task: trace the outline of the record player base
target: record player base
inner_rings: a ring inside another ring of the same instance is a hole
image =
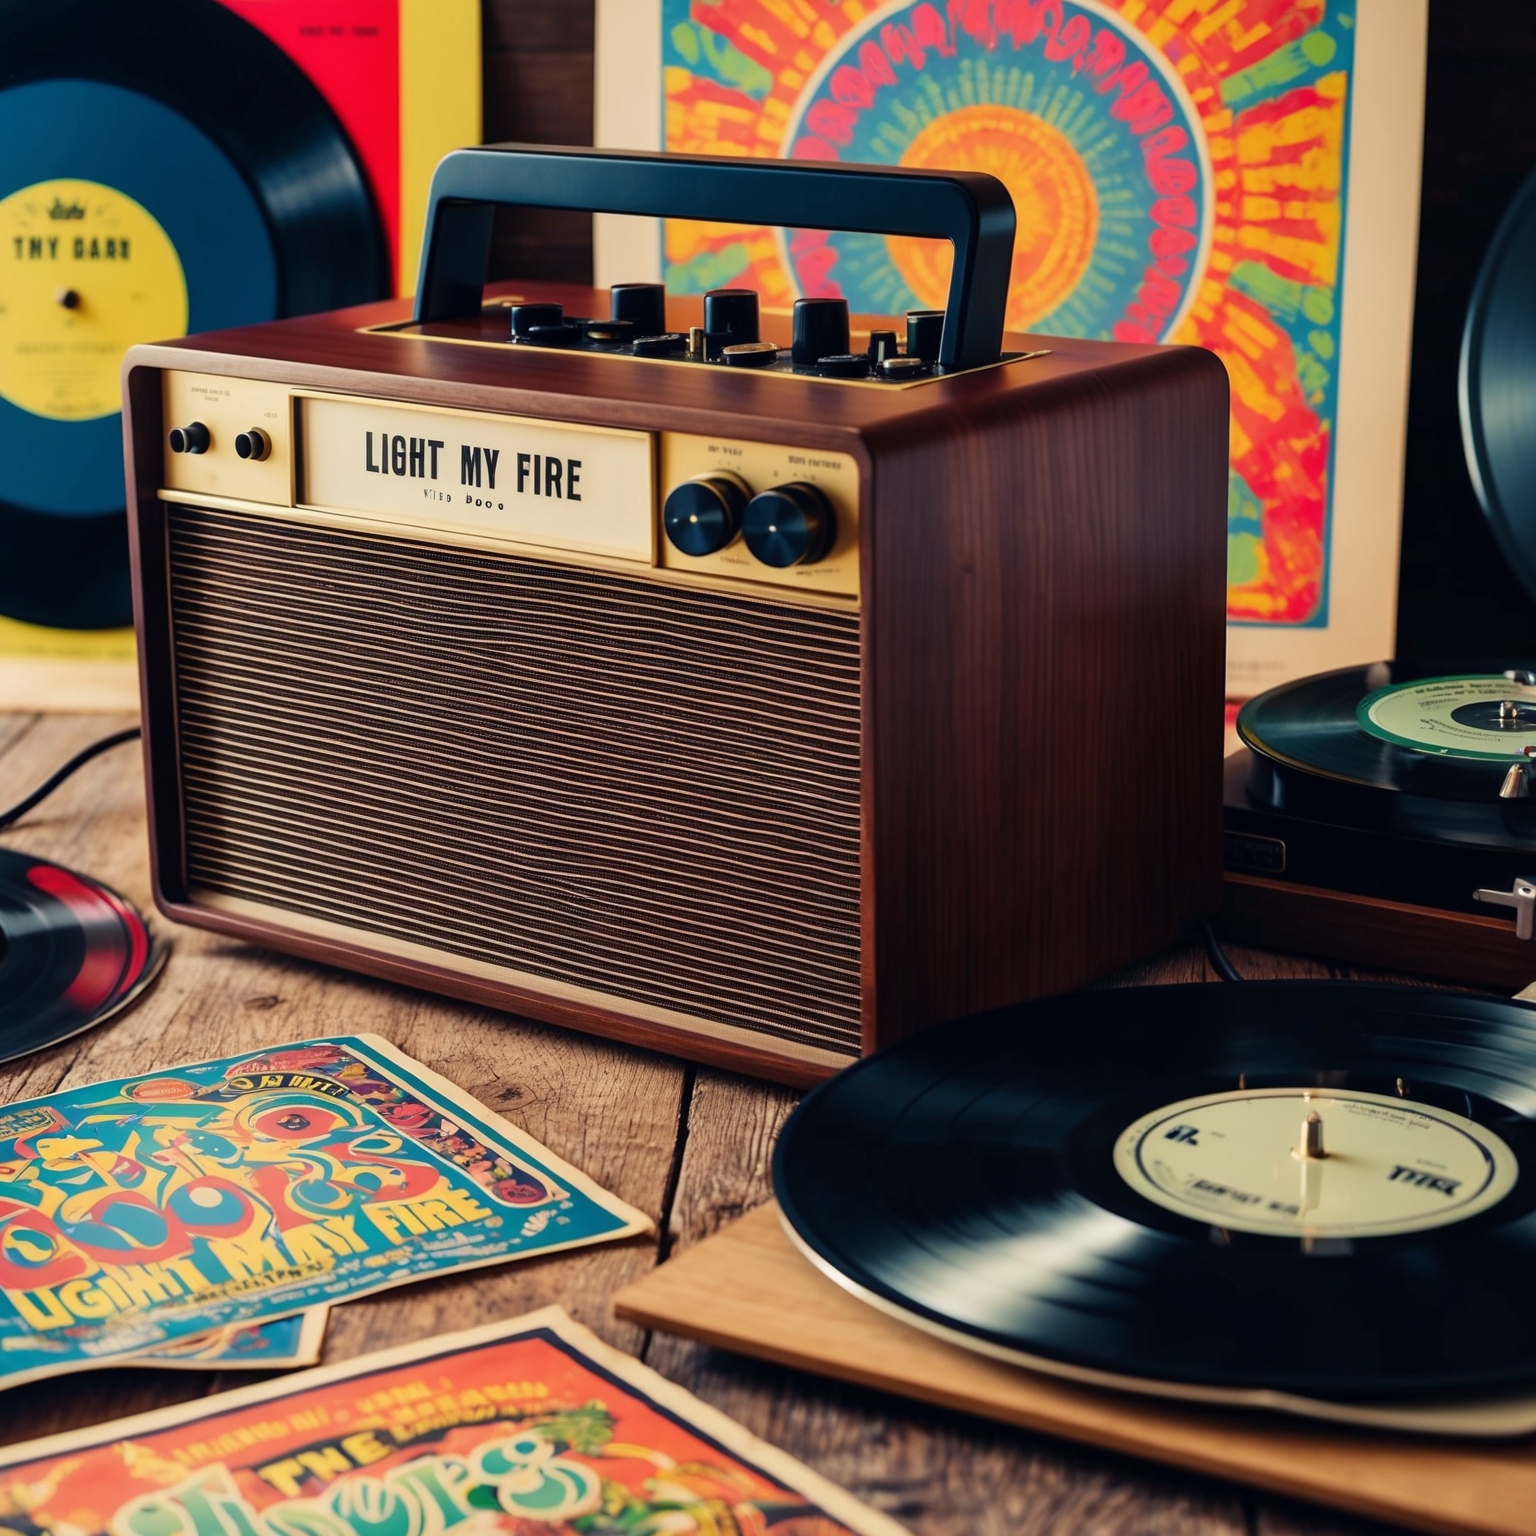
[[[970,1352],[918,1331],[867,1306],[820,1274],[798,1253],[781,1227],[777,1204],[770,1202],[648,1274],[614,1298],[619,1319],[742,1353],[1051,1434],[1434,1532],[1526,1536],[1536,1529],[1536,1446],[1529,1440],[1500,1443],[1434,1440],[1302,1423],[1269,1415],[1193,1408],[1056,1381]]]
[[[1515,992],[1536,981],[1536,943],[1516,938],[1513,921],[1393,901],[1228,871],[1225,876],[1221,934],[1232,942],[1278,952],[1311,956],[1377,969],[1417,974]]]

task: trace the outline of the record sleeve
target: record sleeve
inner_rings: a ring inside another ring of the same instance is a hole
[[[507,1123],[375,1036],[327,1038],[75,1088],[0,1108],[0,1231],[0,1386],[102,1365],[226,1325],[260,1323],[407,1282],[649,1231],[650,1221]]]
[[[151,1530],[218,1529],[264,1536],[281,1531],[580,1531],[591,1536],[638,1536],[645,1532],[739,1532],[743,1536],[903,1536],[904,1528],[572,1321],[560,1308],[549,1309],[148,1414],[0,1450],[0,1490],[24,1492],[29,1528],[69,1529],[81,1536]]]

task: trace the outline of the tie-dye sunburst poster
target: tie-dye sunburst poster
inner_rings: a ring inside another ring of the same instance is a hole
[[[1422,85],[1412,74],[1415,39],[1422,59],[1423,0],[705,0],[660,0],[662,147],[674,152],[986,170],[1008,186],[1019,218],[1007,328],[1076,337],[1194,343],[1219,353],[1232,384],[1228,603],[1235,692],[1301,672],[1390,653]],[[844,295],[855,312],[889,314],[944,305],[949,247],[912,238],[671,222],[664,225],[662,263],[672,292],[750,285],[774,308],[803,295]],[[1345,380],[1396,398],[1396,448],[1373,425],[1379,464],[1357,507],[1341,505],[1340,418],[1351,431]],[[1399,54],[1398,73],[1363,126],[1357,86],[1366,47]],[[1346,252],[1361,239],[1372,246],[1373,299],[1345,298]],[[1356,216],[1362,195],[1382,202],[1381,177],[1407,198],[1393,231],[1377,211],[1363,235]],[[1397,295],[1397,312],[1373,339],[1349,320],[1382,303],[1383,285]],[[1358,572],[1340,569],[1356,552],[1342,516],[1370,526]],[[1362,128],[1397,164],[1363,164]]]

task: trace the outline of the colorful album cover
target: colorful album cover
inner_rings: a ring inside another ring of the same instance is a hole
[[[175,1339],[139,1355],[113,1363],[165,1369],[272,1370],[311,1365],[319,1361],[330,1309],[318,1306],[296,1316],[255,1324],[232,1324],[208,1334]]]
[[[377,1036],[328,1038],[76,1088],[0,1109],[0,1386],[121,1361],[213,1329],[262,1323],[415,1280],[646,1231],[650,1221]]]
[[[430,177],[439,160],[451,150],[481,142],[481,49],[479,0],[222,0],[223,4],[269,36],[301,68],[336,113],[364,164],[394,260],[398,293],[413,294]]]
[[[899,1526],[631,1358],[611,1349],[555,1306],[516,1319],[0,1451],[0,1526],[71,1536],[418,1536],[457,1532],[533,1536],[903,1536]]]
[[[1226,362],[1232,394],[1228,520],[1230,640],[1237,690],[1391,653],[1416,222],[1425,20],[1423,0],[648,0],[660,53],[659,147],[678,152],[990,172],[1009,188],[1019,219],[1006,324],[1011,332],[1206,346]],[[672,293],[745,285],[780,309],[802,296],[845,296],[856,316],[945,306],[951,267],[948,243],[893,236],[667,221],[661,236],[663,274]],[[633,59],[639,26],[628,0],[609,0],[598,15]],[[600,143],[630,143],[638,129],[616,108],[611,133],[599,99]],[[599,63],[600,90],[625,92],[616,57]]]

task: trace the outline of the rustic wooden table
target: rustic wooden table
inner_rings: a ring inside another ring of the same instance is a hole
[[[180,1061],[227,1055],[321,1033],[376,1032],[451,1080],[655,1219],[659,1236],[407,1287],[332,1310],[326,1361],[519,1314],[555,1301],[593,1329],[924,1536],[1033,1536],[1034,1532],[1155,1533],[1160,1536],[1359,1536],[1382,1527],[742,1359],[613,1321],[609,1299],[622,1287],[770,1196],[770,1150],[796,1092],[344,974],[189,930],[175,930],[172,958],[152,994],[120,1020],[0,1069],[0,1103]],[[80,868],[150,909],[139,759],[130,745],[94,761],[3,838],[6,844]],[[248,1381],[248,1375],[117,1369],[67,1377],[0,1396],[0,1444],[170,1404]],[[119,716],[0,715],[0,808],[17,801],[78,749],[130,722]],[[1163,957],[1117,980],[1129,983],[1214,979],[1202,955],[1192,950]],[[1240,951],[1233,955],[1252,975],[1341,975],[1321,965]]]

